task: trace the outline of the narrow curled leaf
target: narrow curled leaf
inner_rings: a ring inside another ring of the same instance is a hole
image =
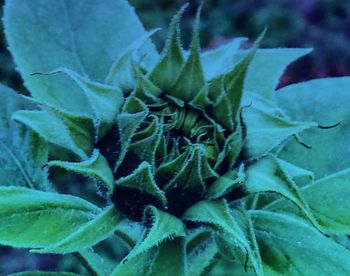
[[[146,105],[142,103],[139,99],[133,97],[129,97],[123,107],[123,111],[117,116],[117,121],[120,139],[120,145],[121,149],[118,157],[114,165],[114,172],[116,171],[122,162],[130,146],[131,140],[133,136],[139,127],[146,117],[148,113],[148,109]],[[117,141],[114,142],[117,143]]]
[[[185,237],[185,227],[182,221],[175,217],[152,206],[148,206],[145,212],[146,219],[150,219],[151,227],[147,232],[145,238],[138,244],[134,248],[126,257],[126,261],[127,260],[134,258],[138,256],[142,253],[158,245],[167,240],[177,237]]]
[[[179,23],[181,16],[185,9],[187,5],[184,5],[179,11],[173,18],[170,25],[170,33],[165,46],[162,53],[162,56],[159,62],[152,71],[149,77],[151,81],[164,91],[166,91],[170,89],[174,83],[184,63],[184,58],[182,52],[182,48],[180,40],[180,36]]]
[[[50,161],[48,164],[49,167],[57,167],[64,168],[65,170],[74,172],[88,176],[92,177],[97,180],[99,184],[102,184],[109,193],[112,193],[114,186],[114,175],[107,162],[103,155],[99,153],[99,151],[95,149],[92,154],[90,158],[84,161],[80,162],[74,162],[62,161],[58,160]]]
[[[211,185],[208,189],[206,194],[206,198],[211,199],[217,199],[232,191],[235,188],[244,182],[245,179],[244,166],[242,165],[237,169],[232,170],[221,176],[211,184]]]
[[[131,192],[139,192],[141,197],[147,194],[152,197],[156,200],[160,207],[164,208],[167,204],[167,200],[163,191],[158,187],[153,178],[152,172],[152,168],[150,164],[144,161],[129,175],[125,177],[118,179],[115,189],[115,193],[114,197],[116,202],[125,200],[123,197],[123,191],[128,190]],[[121,196],[121,198],[118,197],[119,193]]]
[[[190,53],[175,83],[169,92],[170,92],[172,97],[178,98],[185,101],[189,101],[193,99],[202,88],[205,84],[205,80],[203,71],[200,59],[199,31],[199,24],[201,7],[197,10],[196,21],[194,27]]]

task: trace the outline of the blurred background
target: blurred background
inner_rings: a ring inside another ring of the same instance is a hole
[[[313,53],[301,59],[290,66],[281,81],[280,86],[315,78],[334,76],[350,75],[350,1],[342,0],[277,0],[273,1],[265,0],[206,0],[203,8],[201,23],[201,41],[203,49],[208,49],[216,47],[227,42],[234,37],[242,36],[255,39],[267,25],[269,31],[262,43],[262,47],[309,47],[314,49]],[[81,272],[75,265],[73,259],[56,256],[45,256],[35,257],[24,250],[16,250],[5,247],[0,247],[0,275],[5,275],[15,271],[40,269],[44,270],[53,269],[59,269],[63,266],[71,271]],[[162,28],[154,37],[157,48],[162,49],[170,20],[173,15],[186,1],[174,0],[160,0],[156,1],[144,0],[130,0],[147,29]],[[15,67],[7,50],[3,30],[2,22],[0,20],[0,82],[23,92],[25,91],[21,83],[21,79],[15,71]],[[184,46],[187,47],[190,39],[192,26],[196,10],[201,0],[190,1],[190,6],[185,13],[181,24]],[[0,0],[0,7],[4,0]],[[0,16],[2,17],[2,9],[1,7]]]

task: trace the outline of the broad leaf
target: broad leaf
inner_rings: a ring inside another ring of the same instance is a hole
[[[336,173],[324,178],[320,179],[313,184],[302,187],[300,191],[317,219],[324,229],[326,229],[328,233],[339,235],[344,234],[350,234],[350,213],[348,207],[350,199],[350,169]],[[268,210],[292,212],[293,213],[299,213],[292,205],[284,200],[279,200],[266,207]]]
[[[76,231],[87,223],[99,213],[100,209],[94,205],[82,199],[72,196],[53,193],[36,191],[24,188],[8,187],[0,187],[0,244],[12,246],[16,247],[37,248],[50,246],[65,238]]]
[[[122,91],[117,87],[104,84],[92,81],[82,76],[71,70],[66,68],[62,68],[55,71],[54,73],[63,73],[70,77],[84,92],[93,112],[92,117],[96,125],[98,139],[105,135],[115,121],[117,115],[122,104],[124,99]]]
[[[31,250],[31,252],[38,253],[58,253],[63,254],[75,252],[88,248],[96,244],[112,235],[116,229],[118,224],[124,217],[115,210],[114,206],[108,207],[102,212],[93,219],[63,239],[56,243],[42,249],[36,250]]]
[[[288,65],[297,59],[311,52],[311,49],[276,48],[278,49],[261,49],[257,50],[256,54],[249,68],[245,84],[245,90],[252,92],[257,93],[266,97],[271,98],[274,93],[277,86],[280,78]],[[244,51],[237,56],[244,55]]]
[[[308,224],[301,220],[296,219],[287,215],[264,211],[250,211],[254,221],[255,230],[260,249],[261,256],[264,264],[264,271],[266,275],[344,275],[349,275],[350,271],[350,251],[335,242],[331,239],[326,237]]]
[[[247,157],[258,157],[271,151],[281,144],[288,138],[293,135],[297,134],[302,131],[316,125],[316,123],[296,121],[291,121],[255,108],[254,107],[250,107],[243,110],[243,118],[247,128],[247,139],[244,150]]]
[[[41,168],[46,164],[48,157],[48,152],[46,144],[39,136],[20,124],[12,120],[12,115],[17,111],[23,109],[34,109],[33,105],[20,96],[14,91],[4,86],[0,85],[0,186],[7,186],[11,185],[22,186],[43,190],[49,190],[50,188],[48,181],[47,171]]]
[[[91,152],[94,139],[93,135],[94,131],[94,126],[92,120],[88,117],[65,113],[55,110],[26,111],[19,111],[14,114],[13,118],[29,127],[47,141],[55,145],[68,149],[83,159],[87,159]]]
[[[218,76],[226,73],[234,67],[236,60],[234,57],[236,55],[241,43],[247,40],[246,38],[235,38],[230,42],[218,48],[204,52],[201,56],[202,64],[205,77],[206,80],[210,80]]]
[[[143,28],[134,11],[125,0],[116,1],[112,0],[107,0],[100,3],[92,0],[88,0],[77,3],[71,0],[49,2],[45,0],[36,0],[30,1],[12,0],[6,2],[4,19],[6,37],[18,68],[25,82],[33,97],[52,104],[53,106],[65,108],[69,111],[78,113],[91,114],[92,110],[82,90],[77,87],[72,80],[65,76],[31,76],[30,74],[37,72],[49,72],[57,68],[65,67],[75,71],[88,78],[99,81],[103,81],[113,63],[128,46],[145,33]],[[154,46],[148,41],[143,48],[141,55],[145,54],[144,63],[151,66],[158,57]]]
[[[321,178],[338,171],[350,168],[350,110],[347,105],[350,101],[350,77],[342,77],[317,80],[315,80],[289,86],[278,91],[274,98],[293,120],[302,120],[315,121],[324,126],[330,126],[341,122],[339,126],[329,129],[323,129],[313,128],[302,133],[301,136],[303,142],[313,148],[309,149],[302,146],[296,141],[290,141],[278,156],[298,166],[311,171],[315,173],[315,178]]]
[[[307,202],[302,195],[298,187],[292,179],[287,175],[282,166],[278,163],[276,159],[270,156],[259,160],[250,166],[249,167],[246,172],[247,176],[247,179],[244,185],[245,189],[250,193],[269,192],[276,193],[280,195],[293,202],[314,225],[318,228],[320,228],[318,223],[314,217]]]

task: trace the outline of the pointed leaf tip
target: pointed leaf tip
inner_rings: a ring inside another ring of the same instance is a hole
[[[173,18],[170,24],[170,32],[164,48],[162,52],[162,56],[158,64],[154,68],[150,75],[149,79],[160,88],[163,90],[169,90],[175,81],[180,72],[184,62],[184,58],[182,52],[182,48],[180,38],[180,29],[179,25],[181,17],[188,5],[188,3],[181,7],[181,8]]]
[[[190,101],[196,97],[196,96],[205,84],[205,79],[203,69],[201,63],[200,46],[199,29],[201,5],[197,11],[195,25],[194,23],[193,33],[190,52],[189,56],[184,65],[174,85],[169,92],[172,96],[180,99],[186,101]]]

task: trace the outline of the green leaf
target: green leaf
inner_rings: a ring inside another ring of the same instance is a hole
[[[301,193],[310,207],[310,208],[322,227],[329,233],[337,235],[348,234],[350,233],[350,216],[348,208],[350,189],[349,185],[350,179],[350,169],[349,169],[336,173],[321,179],[310,185],[305,186],[300,189]],[[298,210],[295,210],[292,205],[284,200],[278,200],[265,207],[266,209],[274,211],[284,211],[298,214]]]
[[[90,118],[73,114],[63,113],[59,111],[51,109],[52,110],[28,111],[19,111],[14,114],[13,118],[29,127],[36,132],[47,141],[54,144],[72,151],[83,159],[87,159],[92,149],[94,137],[93,138],[94,128],[93,123]]]
[[[259,160],[247,168],[246,173],[247,177],[244,186],[246,190],[250,193],[269,192],[277,193],[289,200],[293,202],[303,213],[310,221],[314,226],[320,229],[318,221],[315,218],[307,202],[302,195],[297,185],[293,181],[286,173],[283,168],[274,157],[269,156]]]
[[[291,217],[286,214],[281,214],[264,211],[249,211],[254,221],[255,230],[260,249],[261,256],[264,264],[264,271],[266,275],[344,275],[349,275],[350,271],[349,258],[350,260],[350,251],[339,245],[331,239],[326,237],[308,224],[301,220]]]
[[[235,120],[239,113],[240,108],[244,90],[244,86],[246,78],[248,68],[254,57],[258,47],[265,34],[266,30],[265,29],[258,38],[251,49],[248,52],[236,66],[231,70],[223,76],[224,80],[224,86],[228,100],[229,100],[231,112],[233,117],[232,119]]]
[[[182,52],[180,37],[180,33],[179,24],[182,14],[186,8],[188,4],[184,5],[172,19],[170,26],[170,33],[165,46],[162,53],[161,58],[159,62],[152,71],[149,78],[154,83],[160,88],[164,91],[168,91],[173,85],[183,66],[184,62],[184,58]]]
[[[70,171],[85,175],[92,177],[97,180],[99,184],[103,185],[107,192],[112,193],[115,185],[114,182],[115,182],[113,173],[107,161],[103,155],[99,153],[99,152],[96,148],[92,154],[90,158],[84,161],[80,162],[74,162],[62,161],[58,160],[50,161],[48,164],[49,167],[54,167],[52,166],[63,168],[68,171]]]
[[[68,111],[83,114],[91,114],[91,109],[84,94],[68,77],[62,76],[57,77],[47,76],[29,76],[36,72],[49,72],[57,68],[64,67],[71,69],[88,78],[103,82],[109,69],[117,58],[128,46],[145,33],[143,28],[134,11],[125,0],[116,1],[112,0],[107,0],[101,3],[91,0],[87,0],[78,4],[74,2],[63,0],[52,3],[44,0],[36,0],[23,3],[19,0],[6,2],[4,11],[5,33],[14,59],[27,87],[34,98],[50,103],[54,106],[64,108]],[[153,65],[158,55],[153,45],[149,42],[143,47],[141,55],[146,54],[144,60],[146,65]]]
[[[230,42],[224,45],[214,49],[206,51],[201,54],[201,60],[205,77],[206,80],[210,80],[218,76],[226,73],[234,67],[236,61],[235,56],[242,42],[246,41],[248,39],[239,37],[234,39]]]
[[[65,238],[80,228],[87,223],[99,213],[100,209],[94,205],[82,199],[72,196],[53,193],[36,191],[24,188],[10,187],[0,187],[0,244],[16,247],[37,248],[49,246]]]
[[[198,92],[202,89],[205,84],[205,80],[200,58],[200,53],[199,30],[199,24],[201,7],[197,10],[196,21],[194,25],[193,35],[191,45],[190,53],[176,81],[174,85],[169,92],[173,97],[178,98],[185,101],[189,101],[195,98]]]
[[[165,208],[167,205],[167,200],[163,191],[158,187],[153,178],[152,172],[152,168],[150,164],[144,161],[130,174],[128,176],[120,178],[117,181],[116,188],[115,186],[116,201],[119,201],[118,194],[122,195],[124,190],[127,189],[133,191],[137,190],[141,192],[140,197],[144,194],[148,194],[150,196],[154,197],[159,204],[160,207]]]
[[[225,239],[230,246],[236,246],[249,255],[249,260],[253,266],[258,276],[261,275],[261,266],[258,253],[256,247],[257,247],[252,240],[252,234],[249,228],[252,227],[247,217],[244,221],[232,213],[226,201],[222,200],[220,201],[202,201],[189,208],[183,215],[183,219],[195,222],[207,223],[217,230],[219,235]],[[244,229],[248,227],[248,230]]]
[[[184,238],[180,237],[170,240],[166,240],[157,246],[151,248],[145,252],[141,253],[137,258],[128,259],[118,265],[111,275],[116,276],[126,276],[143,275],[147,276],[170,275],[176,275],[183,276],[187,275],[185,265],[185,245]]]
[[[257,93],[266,97],[271,98],[274,93],[280,78],[284,72],[285,68],[291,63],[297,59],[311,52],[311,49],[276,48],[278,49],[261,49],[257,50],[256,54],[249,68],[245,84],[245,90],[252,92]],[[244,55],[246,51],[242,51],[237,57]]]
[[[138,269],[146,269],[149,264],[147,261],[148,257],[145,258],[144,263],[140,264],[140,258],[142,262],[142,259],[148,255],[152,255],[153,257],[149,256],[150,258],[154,258],[157,250],[157,246],[166,241],[178,237],[185,237],[185,227],[181,220],[152,206],[149,206],[145,211],[145,217],[146,223],[149,222],[151,223],[151,227],[147,232],[145,237],[135,246],[125,258],[121,264],[117,267],[113,275],[124,275],[119,271],[125,271],[124,265],[126,265],[127,270],[129,265],[136,266],[135,263],[137,263],[142,267],[138,267]]]
[[[148,108],[143,102],[138,99],[134,97],[129,97],[123,107],[123,111],[117,116],[117,122],[119,131],[121,148],[118,159],[115,163],[114,171],[115,173],[122,162],[128,149],[129,149],[132,137],[145,119],[148,113]]]
[[[178,237],[171,240],[167,240],[160,244],[157,257],[154,261],[152,267],[152,271],[151,276],[165,275],[176,275],[183,276],[187,275],[186,265],[185,248],[185,239],[182,237]]]
[[[149,118],[152,120],[147,127],[147,128],[135,133],[132,138],[129,148],[129,150],[133,152],[138,156],[140,160],[143,160],[148,162],[154,167],[156,159],[156,151],[159,145],[163,132],[163,122],[156,116],[150,116]]]
[[[172,189],[178,189],[179,186],[184,190],[194,191],[196,194],[196,196],[202,196],[206,192],[206,188],[205,181],[210,178],[216,178],[217,176],[216,172],[212,170],[209,164],[205,155],[205,148],[201,145],[197,144],[192,148],[188,150],[186,161],[180,162],[184,159],[181,156],[173,161],[175,162],[169,162],[170,167],[163,167],[163,173],[166,172],[164,169],[173,169],[172,173],[175,177],[168,183],[165,186],[164,190],[168,191]],[[178,173],[176,171],[179,167],[182,162],[182,167]]]
[[[206,196],[207,199],[217,199],[232,191],[235,188],[244,182],[245,180],[244,165],[242,164],[238,169],[234,169],[228,172],[221,176],[210,185],[207,191]]]
[[[48,151],[46,143],[36,134],[22,125],[12,120],[12,115],[17,111],[23,109],[32,109],[33,105],[20,96],[14,91],[4,86],[0,85],[0,108],[1,112],[0,117],[0,186],[25,186],[29,188],[33,188],[43,190],[51,190],[48,179],[47,170],[41,168],[47,163],[48,157]]]
[[[243,119],[247,129],[247,139],[245,145],[245,154],[249,157],[258,157],[271,151],[281,144],[288,138],[293,135],[297,134],[302,131],[316,125],[317,124],[309,122],[291,121],[283,118],[279,116],[267,113],[265,111],[257,109],[253,107],[243,109]]]
[[[124,99],[122,91],[117,87],[104,84],[92,81],[84,77],[69,69],[65,68],[61,68],[54,71],[53,73],[63,73],[70,77],[84,92],[92,109],[93,113],[93,117],[92,118],[98,126],[97,128],[98,130],[97,136],[100,138],[105,135],[115,121],[117,115],[122,104]]]
[[[187,256],[188,270],[188,275],[192,275],[196,276],[205,275],[206,271],[215,260],[219,253],[217,245],[212,237],[203,241],[189,252]]]
[[[314,173],[310,171],[306,170],[295,165],[284,160],[280,159],[277,158],[278,163],[288,176],[290,178],[300,187],[310,184],[314,181]]]
[[[350,77],[340,77],[309,81],[289,86],[279,90],[274,99],[286,112],[293,120],[310,120],[315,121],[324,126],[329,126],[341,122],[340,125],[331,129],[321,129],[313,128],[302,133],[301,138],[304,143],[312,147],[311,149],[307,149],[295,141],[291,141],[287,144],[279,155],[281,158],[310,171],[314,172],[316,179],[324,177],[335,172],[350,168],[350,149],[349,145],[350,137],[350,110],[345,103],[350,101]]]
[[[114,265],[105,258],[103,258],[99,255],[92,250],[94,249],[88,248],[83,250],[82,250],[77,253],[75,253],[75,255],[86,268],[93,273],[94,273],[100,276],[109,276],[113,270],[114,269]]]
[[[108,207],[102,212],[93,219],[63,239],[52,245],[45,247],[42,249],[31,250],[31,252],[38,253],[54,253],[65,254],[75,252],[91,247],[112,235],[116,229],[118,224],[122,220],[123,216],[118,213],[114,206]]]
[[[142,47],[156,31],[160,30],[157,29],[150,32],[146,33],[142,36],[136,40],[121,53],[111,67],[105,81],[108,84],[119,87],[124,90],[130,90],[134,89],[135,85],[135,78],[132,66],[132,62],[135,61],[142,63],[142,57],[140,58],[137,54]]]

